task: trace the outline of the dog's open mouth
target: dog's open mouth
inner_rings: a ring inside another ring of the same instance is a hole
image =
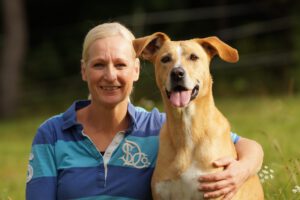
[[[191,90],[179,85],[175,87],[170,91],[168,91],[166,90],[167,97],[168,97],[173,106],[178,107],[186,107],[189,103],[191,101],[197,97],[199,90],[199,86],[198,84]]]

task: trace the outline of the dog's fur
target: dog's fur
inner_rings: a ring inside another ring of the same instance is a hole
[[[223,42],[216,37],[199,38],[183,41],[171,41],[167,35],[160,32],[151,35],[134,40],[133,43],[137,56],[150,61],[154,64],[155,68],[156,82],[161,93],[167,118],[160,132],[160,141],[158,157],[156,166],[152,180],[153,199],[202,199],[204,194],[196,190],[199,184],[197,180],[200,175],[211,173],[223,170],[223,168],[217,168],[212,165],[213,161],[226,156],[231,156],[237,158],[235,148],[230,136],[230,126],[227,120],[219,111],[215,106],[212,93],[212,79],[210,73],[209,67],[212,57],[218,54],[221,59],[228,62],[238,62],[238,51]],[[235,200],[259,200],[263,199],[263,193],[261,185],[257,176],[253,176],[247,180],[234,197]]]

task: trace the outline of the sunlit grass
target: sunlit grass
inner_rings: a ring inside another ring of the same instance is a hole
[[[27,168],[28,158],[31,144],[35,131],[38,126],[42,121],[40,118],[32,118],[28,119],[20,119],[16,120],[4,121],[0,122],[0,128],[1,132],[0,137],[0,188],[0,199],[3,200],[13,199],[18,200],[25,199],[25,188]]]
[[[288,200],[293,200],[300,199],[300,191],[296,190],[300,184],[300,180],[299,176],[300,170],[300,153],[299,149],[300,135],[300,97],[279,97],[257,98],[252,97],[250,98],[232,98],[220,99],[216,98],[216,105],[229,120],[232,126],[232,130],[242,136],[256,140],[263,146],[265,154],[264,164],[270,169],[274,170],[273,179],[265,180],[263,184],[267,200],[279,199]],[[0,199],[6,200],[11,199],[16,200],[25,199],[25,187],[28,158],[32,139],[38,126],[47,118],[51,116],[51,113],[45,118],[46,112],[42,116],[4,121],[0,122],[0,184]]]
[[[284,97],[270,97],[268,98],[229,99],[217,101],[217,104],[224,114],[230,120],[233,131],[234,131],[243,136],[257,140],[263,146],[265,155],[264,164],[274,171],[273,177],[263,181],[263,185],[266,199],[269,200],[277,199],[284,200],[292,200],[300,199],[300,193],[292,193],[293,188],[299,184],[300,178],[299,174],[300,172],[300,154],[299,150],[300,132],[300,125],[299,121],[300,117],[300,97]]]

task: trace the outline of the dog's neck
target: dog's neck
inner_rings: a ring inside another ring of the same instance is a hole
[[[219,113],[215,106],[212,94],[207,94],[209,95],[199,97],[193,100],[188,107],[182,108],[176,108],[171,105],[170,104],[168,99],[164,99],[164,103],[166,115],[166,121],[165,128],[167,129],[166,133],[169,134],[170,141],[172,145],[176,155],[176,160],[178,160],[178,171],[182,171],[194,160],[192,160],[194,153],[199,155],[196,157],[201,157],[201,160],[203,169],[211,169],[211,159],[216,156],[212,156],[210,153],[210,149],[212,149],[214,145],[216,145],[213,141],[219,137],[215,135],[214,131],[211,131],[211,124],[215,115]]]
[[[234,152],[231,144],[229,132],[230,132],[230,127],[228,122],[218,110],[215,106],[212,94],[210,92],[208,95],[197,98],[191,102],[189,106],[185,108],[176,108],[171,106],[168,99],[164,99],[164,103],[166,114],[166,122],[165,127],[167,130],[166,132],[169,136],[172,145],[176,155],[176,159],[178,162],[178,171],[183,171],[193,161],[192,157],[202,158],[197,162],[201,164],[201,168],[208,171],[212,169],[212,161],[217,159],[224,154],[225,155],[231,155],[227,151],[223,151],[222,148],[228,148],[230,152]],[[226,131],[229,134],[225,134]]]
[[[215,114],[215,109],[216,109],[212,95],[210,94],[199,98],[190,103],[189,107],[181,108],[176,108],[171,105],[166,98],[164,101],[164,105],[167,118],[166,121],[166,125],[169,130],[168,132],[172,135],[173,145],[182,147],[183,146],[190,146],[190,140],[197,141],[203,137],[207,128],[208,122],[212,116],[210,116]],[[199,130],[196,133],[195,130]]]

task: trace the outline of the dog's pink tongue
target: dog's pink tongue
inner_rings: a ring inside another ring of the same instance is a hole
[[[190,100],[191,94],[191,90],[187,90],[189,91],[172,92],[171,92],[170,96],[170,100],[173,105],[177,107],[183,107],[187,105],[188,105],[188,104]]]

